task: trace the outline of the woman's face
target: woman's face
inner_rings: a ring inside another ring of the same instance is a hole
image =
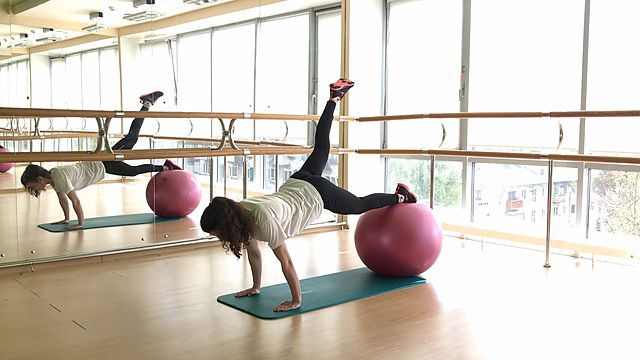
[[[43,177],[39,176],[36,180],[37,181],[27,182],[25,185],[26,190],[31,194],[35,196],[45,189],[46,183]]]

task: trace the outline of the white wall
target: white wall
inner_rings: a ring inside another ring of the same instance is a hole
[[[51,71],[50,60],[48,56],[39,54],[30,54],[30,61],[31,95],[31,107],[36,108],[51,108]]]
[[[138,39],[120,38],[120,48],[122,80],[122,110],[138,110],[139,106],[139,102],[138,97],[144,92],[145,86],[145,77],[153,77],[154,74],[141,66],[140,58],[141,58]]]

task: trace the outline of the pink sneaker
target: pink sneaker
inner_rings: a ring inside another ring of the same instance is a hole
[[[170,160],[166,159],[163,165],[167,170],[181,170],[183,169]]]
[[[407,185],[398,182],[395,194],[401,195],[405,198],[404,199],[403,203],[416,203],[417,201],[417,197],[414,193],[410,191]]]
[[[164,93],[160,91],[156,91],[148,94],[142,95],[139,98],[141,103],[143,103],[147,102],[154,106],[155,102],[155,101],[164,95]]]
[[[340,79],[330,85],[330,98],[333,99],[337,98],[338,100],[342,99],[348,90],[356,84],[354,82],[347,79]]]

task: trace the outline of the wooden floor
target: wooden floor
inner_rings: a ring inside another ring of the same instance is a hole
[[[239,290],[250,284],[250,270],[247,262],[225,254],[219,246],[212,245],[200,249],[44,270],[20,274],[0,276],[0,359],[11,359],[640,359],[639,335],[640,317],[639,270],[633,267],[586,262],[563,256],[552,256],[552,269],[543,269],[544,253],[447,238],[441,255],[434,267],[423,274],[430,283],[278,320],[261,320],[217,303],[217,296]],[[304,236],[287,241],[301,279],[363,266],[354,250],[351,230]],[[277,261],[265,247],[263,285],[285,282]]]

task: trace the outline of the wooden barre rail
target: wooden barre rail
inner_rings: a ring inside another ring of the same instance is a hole
[[[116,161],[173,158],[215,157],[222,156],[262,155],[285,155],[308,154],[313,149],[303,147],[289,146],[271,146],[267,147],[252,147],[244,149],[237,149],[227,148],[218,150],[204,147],[196,148],[155,149],[147,150],[123,150],[113,154],[106,152],[93,153],[83,152],[24,152],[12,153],[6,152],[0,153],[0,162],[40,162],[63,161]],[[503,159],[516,159],[600,163],[625,164],[640,164],[640,157],[622,156],[612,156],[561,154],[475,151],[465,150],[427,150],[405,149],[354,149],[332,148],[331,154],[345,154],[404,155],[438,156],[453,157],[469,157]]]
[[[76,161],[115,161],[178,158],[212,157],[225,156],[262,155],[271,155],[306,154],[310,153],[313,149],[300,147],[298,148],[288,146],[286,147],[275,147],[236,149],[227,148],[218,150],[203,147],[197,148],[162,149],[144,150],[122,150],[112,154],[107,152],[91,153],[78,151],[72,152],[26,152],[10,153],[4,152],[0,153],[0,163],[5,162],[16,162],[20,163],[35,162]],[[343,150],[333,149],[331,153],[336,154],[344,152]]]
[[[97,117],[110,118],[134,118],[138,117],[155,118],[202,118],[209,119],[213,118],[236,119],[272,120],[287,120],[314,121],[319,119],[319,115],[301,115],[254,113],[201,112],[114,111],[90,110],[54,109],[34,108],[14,108],[0,107],[0,118],[44,118],[67,117],[93,118]],[[378,121],[408,120],[421,119],[446,119],[451,118],[455,119],[482,118],[540,118],[544,117],[557,118],[617,117],[640,117],[640,110],[624,110],[590,111],[578,111],[528,112],[474,112],[440,113],[409,114],[397,115],[356,117],[350,116],[334,116],[334,120],[367,122]]]
[[[640,164],[640,157],[624,156],[586,155],[573,154],[533,153],[505,152],[475,151],[473,150],[441,150],[437,149],[429,150],[401,149],[358,149],[354,150],[348,150],[344,152],[353,152],[359,154],[400,155],[414,155],[437,156],[462,157],[492,158],[503,159],[547,160],[556,161],[601,163],[624,164]]]
[[[431,113],[419,114],[397,115],[379,116],[357,117],[356,121],[361,122],[384,121],[404,120],[427,119],[458,119],[481,118],[574,118],[601,117],[640,117],[640,110],[612,110],[610,111],[574,111],[552,112],[471,112],[449,113]]]
[[[37,136],[33,135],[0,135],[0,141],[17,141],[40,140],[68,139],[89,138],[95,138],[100,136],[96,132],[84,131],[69,131],[65,130],[59,131],[53,131],[47,130],[40,133],[44,135]],[[139,137],[160,140],[181,141],[198,143],[219,143],[222,139],[216,138],[184,137],[163,136],[144,134],[140,134]],[[284,143],[267,141],[234,140],[237,144],[252,145],[263,145],[286,146],[297,147],[300,145]],[[112,134],[114,133],[108,135],[113,138],[122,138],[126,134]]]
[[[265,113],[247,113],[205,112],[169,112],[147,111],[114,111],[92,110],[53,109],[35,108],[12,108],[0,107],[0,118],[62,118],[66,117],[93,118],[97,117],[106,118],[196,118],[210,119],[212,118],[235,119],[276,120],[284,120],[317,121],[320,116],[316,115],[267,114]],[[354,121],[355,117],[345,116],[334,116],[334,120],[347,121]]]

